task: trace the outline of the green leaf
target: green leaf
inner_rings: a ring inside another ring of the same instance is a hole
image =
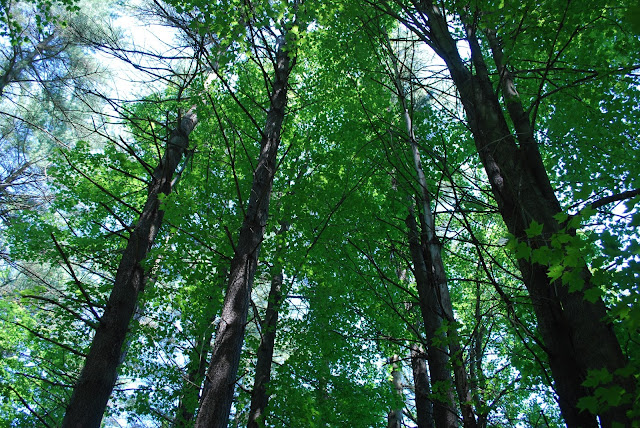
[[[640,5],[633,5],[626,11],[625,18],[629,23],[632,29],[636,35],[640,35]]]
[[[596,397],[599,397],[605,407],[614,407],[620,405],[624,400],[626,390],[619,385],[613,385],[608,387],[600,387],[596,389],[595,394]]]
[[[580,270],[576,269],[571,269],[569,270],[565,270],[562,276],[562,281],[563,285],[568,285],[569,289],[569,292],[573,292],[580,291],[584,288],[585,282],[581,275]]]
[[[543,226],[544,225],[539,223],[534,220],[531,221],[530,227],[525,230],[527,237],[532,238],[538,236],[542,234]]]
[[[578,400],[577,407],[582,411],[588,411],[593,414],[596,414],[599,408],[598,401],[595,397],[591,396],[586,397],[582,397]]]
[[[590,370],[587,376],[587,379],[583,382],[583,386],[594,388],[599,386],[611,382],[613,379],[613,375],[605,368],[601,368],[603,369]]]
[[[543,265],[549,265],[552,259],[554,253],[548,246],[543,246],[532,251],[532,256],[531,258],[532,262],[537,263]]]
[[[602,291],[597,287],[592,287],[584,291],[584,298],[588,301],[592,303],[595,303],[598,299],[602,297]]]
[[[563,276],[564,268],[562,265],[556,264],[558,265],[551,266],[548,272],[548,275],[551,281],[555,281]]]
[[[636,374],[637,374],[637,372],[636,367],[635,367],[630,364],[627,365],[627,366],[616,370],[615,374],[619,376],[626,377],[630,377]]]
[[[532,251],[531,247],[525,242],[518,242],[516,246],[515,258],[522,259],[528,260],[531,255]]]
[[[568,217],[568,214],[562,211],[557,213],[552,217],[560,223],[562,223],[566,221]]]

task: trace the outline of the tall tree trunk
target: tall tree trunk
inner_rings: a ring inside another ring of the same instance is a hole
[[[430,208],[429,195],[426,185],[426,179],[423,171],[417,144],[414,136],[408,111],[405,109],[405,116],[410,134],[411,147],[422,193],[420,198],[423,214],[422,222],[423,226],[422,243],[423,253],[429,273],[428,277],[431,282],[430,286],[436,293],[436,299],[434,310],[436,310],[442,321],[446,320],[449,324],[447,328],[447,342],[449,350],[449,359],[453,369],[456,390],[462,413],[464,428],[475,428],[476,424],[475,415],[471,403],[471,396],[468,384],[462,349],[456,327],[445,268],[441,253],[441,246],[435,232],[435,220]]]
[[[145,259],[154,241],[161,226],[164,214],[158,194],[168,195],[172,189],[174,173],[188,146],[190,134],[198,121],[193,108],[181,119],[178,127],[172,132],[168,141],[164,156],[154,172],[148,190],[148,197],[142,212],[131,233],[118,267],[112,291],[93,338],[90,349],[68,405],[62,426],[70,428],[84,428],[99,427],[109,398],[111,394],[117,378],[117,370],[123,355],[123,346],[130,323],[135,311],[138,295],[143,291],[145,284],[145,272],[141,264]]]
[[[503,85],[507,85],[506,98],[507,110],[514,125],[516,138],[512,134],[491,82],[474,29],[467,28],[467,32],[475,74],[468,70],[460,56],[444,15],[432,0],[424,0],[419,3],[420,12],[426,19],[426,31],[422,36],[445,62],[459,93],[477,149],[491,184],[493,193],[508,230],[518,239],[527,241],[533,249],[546,246],[552,234],[560,231],[562,226],[553,217],[562,211],[543,164],[529,119],[523,110],[513,84],[508,75],[503,72]],[[547,274],[547,267],[520,258],[519,266],[532,301],[540,332],[553,376],[562,414],[569,427],[594,427],[598,425],[595,416],[577,408],[578,400],[594,392],[582,385],[589,370],[607,369],[611,374],[627,364],[611,324],[605,321],[606,309],[601,299],[591,302],[585,300],[583,291],[569,292],[567,286],[558,281],[551,282]],[[622,404],[599,415],[603,426],[609,426],[615,421],[624,424],[630,423],[625,414],[630,408],[630,404]],[[543,233],[537,237],[527,237],[526,230],[533,221],[543,225]],[[593,287],[587,265],[580,268],[585,290]],[[632,393],[636,387],[631,380],[615,378],[614,382]],[[503,70],[501,62],[498,58],[498,68]]]
[[[195,427],[225,428],[228,423],[244,336],[251,292],[259,255],[259,251],[267,222],[269,203],[276,166],[277,152],[280,142],[280,132],[285,115],[288,79],[292,62],[284,45],[284,36],[279,40],[275,60],[275,73],[270,100],[270,105],[262,135],[261,150],[254,176],[249,202],[231,264],[230,277],[219,324],[216,333],[211,360],[207,374],[208,387],[204,392]]]
[[[197,338],[196,342],[189,353],[189,359],[186,369],[186,376],[178,405],[176,409],[173,427],[177,428],[185,428],[193,426],[195,416],[199,401],[202,385],[207,367],[207,357],[214,330],[213,324],[216,314],[219,309],[215,303],[217,300],[212,296],[205,309],[204,315],[201,320],[202,324],[199,330],[203,333]],[[223,270],[219,275],[215,287],[223,285],[227,278],[227,272]]]
[[[486,381],[482,365],[483,359],[483,351],[485,331],[483,315],[481,311],[481,283],[476,281],[474,318],[476,322],[476,327],[473,332],[469,355],[470,367],[470,377],[472,385],[473,397],[478,417],[477,422],[478,428],[485,428],[487,421],[487,414],[485,410],[480,410],[485,408],[483,398],[483,392],[486,388]]]
[[[282,299],[282,295],[283,273],[281,268],[274,268],[272,271],[272,277],[266,313],[264,321],[261,327],[261,339],[257,354],[257,359],[255,371],[255,379],[251,399],[249,418],[247,428],[258,428],[263,420],[265,415],[265,409],[268,403],[267,387],[270,380],[272,362],[276,335],[279,310]]]
[[[403,424],[403,413],[404,403],[403,384],[402,386],[403,379],[399,356],[395,355],[389,360],[392,367],[392,386],[397,396],[398,404],[388,413],[388,419],[387,428],[401,428]]]
[[[187,366],[187,374],[178,406],[176,410],[176,416],[173,426],[176,428],[185,428],[193,425],[193,421],[199,401],[199,395],[207,366],[207,357],[208,351],[213,335],[213,327],[211,326],[206,328],[204,333],[196,342],[189,355],[189,362]]]
[[[431,393],[430,382],[427,370],[424,352],[418,344],[415,343],[411,345],[411,361],[413,376],[415,400],[418,428],[434,428],[433,405],[431,399]]]
[[[418,199],[422,209],[421,225],[423,229],[422,238],[422,246],[425,247],[424,255],[429,273],[428,277],[431,282],[431,286],[436,292],[437,300],[434,307],[442,318],[450,323],[447,330],[450,358],[453,369],[456,389],[462,413],[464,426],[468,428],[476,428],[475,416],[471,403],[471,395],[469,390],[462,349],[457,331],[450,297],[446,272],[441,252],[441,246],[435,233],[435,219],[430,206],[430,195],[427,185],[426,177],[422,165],[421,158],[405,93],[398,64],[397,58],[393,55],[392,59],[394,66],[396,94],[401,106],[411,150],[420,191]]]
[[[448,341],[441,328],[442,324],[442,315],[439,301],[436,290],[433,286],[432,274],[426,263],[423,248],[420,242],[417,224],[412,209],[406,220],[409,233],[409,243],[418,293],[420,308],[424,324],[425,333],[427,341],[427,359],[431,376],[432,387],[433,416],[436,428],[453,428],[459,426],[454,397],[454,388],[449,365],[449,356],[447,350],[442,344]]]

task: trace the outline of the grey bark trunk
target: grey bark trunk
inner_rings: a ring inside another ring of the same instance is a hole
[[[202,385],[207,367],[207,357],[213,335],[214,329],[213,325],[216,313],[219,309],[215,303],[218,300],[211,296],[211,300],[205,309],[201,327],[199,330],[204,332],[198,338],[195,344],[189,353],[189,361],[186,368],[186,377],[176,412],[173,426],[176,428],[185,428],[193,426],[194,421],[199,402]],[[221,271],[218,277],[220,282],[216,283],[214,287],[221,286],[226,282],[227,276],[227,271]]]
[[[449,32],[446,19],[431,0],[422,0],[420,10],[428,19],[429,42],[446,64],[460,95],[480,158],[486,171],[501,214],[509,231],[518,239],[526,240],[533,249],[545,246],[553,233],[562,229],[553,216],[562,211],[545,170],[529,120],[512,90],[516,87],[503,72],[503,84],[508,84],[506,99],[507,109],[516,131],[516,138],[512,134],[491,83],[478,42],[472,30],[468,32],[475,75],[467,69],[457,50],[456,42]],[[605,321],[606,309],[602,299],[592,302],[585,300],[583,291],[569,292],[567,286],[549,280],[546,267],[520,258],[519,266],[532,302],[538,325],[553,376],[562,414],[569,427],[598,427],[595,416],[576,407],[580,398],[592,395],[593,391],[582,385],[589,370],[607,369],[611,373],[625,366],[627,362],[611,325]],[[630,408],[630,404],[615,406],[599,415],[602,425],[608,427],[615,421],[624,425],[630,423],[625,414]],[[528,239],[525,231],[533,220],[543,225],[543,236]],[[613,383],[621,385],[629,392],[636,391],[632,380],[615,378]],[[581,275],[585,282],[585,289],[592,287],[588,267],[583,265]]]
[[[209,327],[205,332],[203,336],[197,340],[195,346],[191,351],[189,357],[189,363],[187,367],[187,375],[183,389],[183,392],[176,410],[176,417],[173,426],[176,428],[185,428],[193,425],[193,421],[199,401],[199,395],[207,366],[207,353],[213,334],[213,328]]]
[[[219,325],[217,329],[211,360],[207,374],[208,388],[205,389],[195,427],[227,428],[236,381],[236,377],[243,343],[251,291],[257,266],[259,251],[267,221],[269,204],[275,170],[281,130],[284,118],[287,99],[287,87],[291,61],[282,41],[278,46],[275,58],[275,72],[270,100],[270,106],[262,135],[261,150],[254,176],[249,202],[231,264],[230,276]]]
[[[414,138],[408,111],[404,110],[410,132],[410,137],[415,166],[419,179],[419,183],[422,190],[422,208],[425,213],[423,221],[426,231],[422,236],[426,235],[423,244],[426,248],[424,255],[427,259],[427,268],[430,268],[432,287],[436,290],[438,311],[443,319],[451,323],[447,329],[449,356],[453,369],[456,390],[463,418],[463,425],[467,428],[475,428],[476,424],[475,415],[471,405],[471,398],[464,361],[464,357],[457,332],[448,286],[446,273],[441,254],[441,246],[435,234],[435,223],[433,215],[430,210],[429,195],[426,185],[426,179],[422,167],[418,147]]]
[[[471,405],[471,395],[469,390],[463,354],[456,328],[452,305],[450,297],[446,272],[441,252],[441,246],[435,233],[435,220],[430,205],[430,196],[411,117],[398,65],[397,59],[393,57],[396,91],[403,114],[419,186],[421,194],[418,199],[422,209],[423,218],[421,222],[423,227],[422,244],[425,248],[424,255],[429,273],[428,278],[432,281],[430,286],[436,291],[437,301],[437,311],[441,317],[451,323],[447,330],[450,358],[453,368],[456,390],[462,413],[463,423],[466,428],[476,428],[475,414]]]
[[[269,397],[267,391],[268,384],[270,380],[272,362],[276,336],[279,310],[282,299],[282,294],[283,274],[281,269],[276,268],[273,271],[265,318],[261,328],[262,337],[257,352],[257,359],[255,371],[255,379],[251,399],[249,418],[247,428],[258,428],[264,419],[266,406],[267,406]]]
[[[395,355],[390,359],[390,363],[392,366],[392,385],[398,400],[398,405],[390,411],[388,415],[387,428],[401,428],[403,421],[403,405],[404,401],[403,388],[402,384],[403,380],[399,356]]]
[[[486,383],[483,368],[483,351],[485,331],[483,315],[481,311],[481,300],[482,296],[480,282],[476,283],[474,319],[476,320],[476,327],[473,333],[469,354],[470,366],[470,376],[472,384],[473,397],[476,409],[480,409],[484,407],[483,391],[486,390]],[[478,428],[484,428],[487,423],[487,413],[478,411],[477,420]]]
[[[433,407],[431,400],[431,395],[430,382],[428,374],[424,352],[418,344],[411,344],[411,359],[415,396],[415,400],[418,428],[434,428]]]
[[[420,308],[424,324],[425,333],[427,340],[427,359],[431,376],[432,388],[433,415],[436,428],[453,428],[459,426],[455,409],[454,388],[449,365],[449,356],[446,348],[440,344],[448,342],[441,329],[443,317],[436,290],[433,286],[432,274],[425,261],[425,256],[420,242],[418,228],[412,211],[406,220],[409,233],[409,243],[418,293]]]
[[[138,295],[143,291],[145,284],[145,272],[141,264],[145,259],[156,237],[163,220],[164,213],[158,196],[162,193],[166,195],[171,192],[173,175],[188,146],[190,134],[198,121],[193,108],[182,119],[178,127],[171,134],[162,160],[154,172],[148,191],[147,201],[137,222],[131,233],[118,267],[114,284],[104,312],[101,317],[88,354],[67,408],[62,425],[69,428],[84,428],[99,427],[110,396],[117,378],[117,369],[123,356],[123,346],[131,320],[135,312]]]

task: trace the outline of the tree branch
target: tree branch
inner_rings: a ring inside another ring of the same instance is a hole
[[[94,305],[89,295],[84,288],[81,281],[77,277],[72,267],[66,254],[61,247],[55,237],[53,233],[50,234],[52,238],[55,246],[69,270],[69,272],[73,279],[75,283],[78,287],[89,305],[89,309],[96,319],[98,321],[102,320],[95,310]]]
[[[52,426],[47,423],[37,412],[30,407],[28,402],[24,399],[16,389],[10,385],[7,385],[7,388],[13,392],[14,392],[20,401],[32,415],[34,415],[44,426],[48,428],[52,428]]]
[[[640,189],[635,189],[612,195],[596,200],[587,206],[593,209],[597,209],[602,207],[611,203],[625,200],[630,199],[636,196],[640,195]]]

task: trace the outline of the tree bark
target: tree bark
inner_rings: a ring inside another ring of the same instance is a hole
[[[486,381],[483,369],[483,354],[485,330],[484,323],[484,318],[481,309],[481,285],[478,281],[476,284],[474,317],[476,322],[476,327],[472,335],[470,349],[469,353],[471,388],[477,414],[477,422],[478,428],[484,428],[487,423],[487,416],[484,404],[483,392],[486,390]]]
[[[390,363],[392,366],[392,386],[398,398],[399,403],[390,411],[388,415],[387,428],[401,428],[403,423],[403,403],[404,405],[403,387],[402,383],[403,379],[399,357],[395,355],[390,359]]]
[[[282,37],[279,41],[275,58],[275,73],[270,100],[270,106],[262,134],[260,155],[254,175],[249,202],[231,264],[230,276],[219,325],[217,329],[211,360],[207,374],[208,388],[205,389],[195,427],[225,428],[228,423],[244,336],[251,292],[258,260],[259,251],[267,222],[269,203],[276,166],[277,152],[280,142],[280,133],[285,115],[288,79],[292,63]]]
[[[171,133],[163,158],[154,172],[148,190],[148,197],[142,212],[131,233],[118,267],[113,288],[106,306],[105,311],[101,317],[88,354],[67,408],[62,426],[70,428],[84,428],[99,427],[110,396],[117,378],[117,369],[123,357],[123,346],[131,320],[135,312],[138,295],[144,290],[146,273],[141,264],[145,259],[154,242],[162,223],[164,212],[161,208],[159,194],[168,195],[172,190],[173,175],[188,146],[190,134],[198,121],[193,108],[181,120],[178,127]]]
[[[199,402],[202,385],[207,367],[207,357],[213,335],[214,329],[213,325],[216,313],[219,309],[215,303],[218,300],[211,296],[211,300],[207,304],[201,327],[202,334],[198,337],[195,344],[189,353],[189,361],[186,368],[186,377],[178,405],[175,412],[175,417],[173,425],[176,428],[185,428],[193,426],[194,421]],[[221,289],[227,278],[227,271],[218,272],[218,278],[215,287],[219,284]],[[217,289],[213,292],[217,293]]]
[[[421,245],[424,249],[430,285],[436,292],[436,300],[433,308],[441,318],[440,325],[445,318],[450,324],[447,329],[449,356],[453,368],[456,390],[460,404],[465,428],[476,428],[475,414],[471,405],[471,395],[469,389],[463,354],[458,335],[448,286],[448,282],[441,251],[441,246],[435,233],[435,219],[430,206],[431,200],[410,113],[409,108],[401,78],[397,59],[393,57],[396,91],[402,111],[414,163],[414,167],[420,189],[418,200],[422,210],[421,224],[423,229]]]
[[[424,352],[418,344],[411,344],[411,359],[415,396],[415,400],[418,428],[434,428],[433,405],[431,401],[431,395],[430,382],[427,370]]]
[[[422,36],[445,62],[460,96],[479,155],[488,177],[501,214],[508,229],[518,240],[526,240],[533,249],[546,246],[553,234],[560,231],[562,226],[553,218],[561,209],[543,164],[529,119],[523,109],[509,75],[503,72],[502,76],[508,113],[514,125],[516,136],[512,135],[491,82],[474,29],[466,28],[475,72],[469,72],[460,56],[444,15],[431,0],[424,0],[419,3],[419,11],[426,19],[426,32]],[[520,258],[519,266],[531,299],[553,376],[562,414],[569,427],[594,427],[598,425],[594,415],[577,408],[579,398],[592,395],[592,391],[582,385],[589,370],[605,369],[613,373],[627,364],[611,324],[605,321],[606,309],[602,299],[591,302],[585,300],[583,291],[570,292],[560,281],[551,282],[547,274],[547,267]],[[630,404],[623,404],[599,415],[603,426],[609,426],[615,421],[623,424],[630,423],[625,414],[630,408]],[[527,237],[526,230],[533,221],[543,225],[543,235],[533,238]],[[592,286],[587,265],[580,268],[586,290]],[[629,392],[634,392],[635,386],[631,380],[615,379],[614,383],[620,384]],[[498,59],[498,70],[505,69]]]
[[[422,223],[423,227],[422,242],[423,252],[430,275],[431,286],[436,292],[436,303],[434,308],[438,313],[442,320],[449,322],[447,330],[447,340],[449,351],[449,359],[453,367],[455,386],[463,418],[464,428],[475,428],[476,424],[475,415],[471,404],[471,398],[464,361],[464,357],[457,332],[449,291],[447,277],[441,253],[441,246],[435,233],[435,220],[430,207],[429,194],[417,144],[407,108],[404,112],[410,139],[415,168],[422,193],[419,198],[422,205],[423,215]]]
[[[199,395],[207,366],[207,353],[213,334],[213,328],[209,327],[205,331],[204,335],[196,341],[196,343],[189,355],[189,362],[187,366],[187,375],[180,400],[176,412],[176,416],[173,426],[176,428],[186,428],[192,425],[193,421],[199,401]]]
[[[273,271],[265,318],[261,328],[261,339],[257,354],[257,359],[255,371],[255,379],[251,399],[249,418],[247,428],[258,428],[264,420],[265,412],[269,397],[267,393],[267,387],[270,380],[272,361],[273,357],[279,311],[280,305],[283,297],[282,292],[283,274],[281,269],[275,268]]]
[[[436,428],[451,428],[458,427],[458,420],[455,409],[454,388],[449,365],[449,356],[446,348],[441,344],[447,342],[446,335],[441,331],[442,321],[441,310],[436,290],[433,286],[432,274],[425,262],[425,256],[419,238],[418,228],[412,211],[407,217],[406,222],[409,232],[409,243],[414,272],[427,343],[427,357],[432,383],[433,416]]]

